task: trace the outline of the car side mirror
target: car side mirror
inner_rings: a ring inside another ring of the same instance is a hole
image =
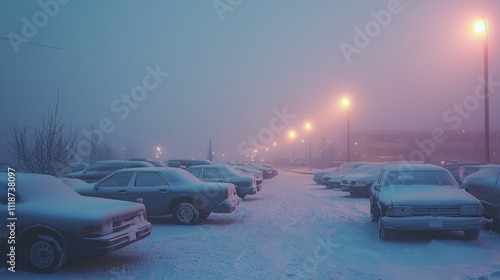
[[[137,198],[136,201],[138,203],[144,204],[143,198]]]
[[[94,186],[94,189],[97,190],[99,189],[99,185],[97,182]]]
[[[377,184],[373,185],[373,187],[376,191],[380,191],[381,187],[381,185],[380,184]]]

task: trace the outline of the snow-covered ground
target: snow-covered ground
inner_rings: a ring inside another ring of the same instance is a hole
[[[1,268],[0,279],[222,279],[479,279],[500,279],[500,231],[490,226],[482,230],[478,240],[468,242],[464,240],[462,232],[400,232],[389,241],[380,241],[377,236],[377,224],[370,221],[368,199],[352,197],[345,193],[314,184],[311,175],[293,173],[282,171],[278,177],[264,181],[263,190],[256,195],[245,198],[233,214],[212,214],[202,225],[188,226],[175,225],[170,218],[149,218],[153,225],[153,231],[150,237],[110,254],[71,261],[59,272],[49,275],[40,275],[22,271],[11,273]]]

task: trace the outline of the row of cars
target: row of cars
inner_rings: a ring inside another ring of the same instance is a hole
[[[16,251],[19,262],[26,264],[29,270],[37,272],[54,272],[63,266],[70,254],[98,254],[107,253],[124,247],[150,235],[152,226],[146,217],[171,215],[177,223],[186,225],[200,223],[212,213],[232,213],[246,194],[254,194],[262,188],[263,172],[257,168],[272,172],[269,166],[256,165],[239,163],[234,166],[249,172],[244,174],[229,165],[221,164],[213,164],[193,165],[186,169],[161,166],[154,166],[153,163],[139,160],[119,161],[101,161],[82,170],[69,173],[62,179],[46,175],[10,172],[2,174],[0,182],[0,211],[6,213],[11,210],[16,220],[0,219],[0,227],[5,229],[12,224],[10,232],[0,231],[0,251],[4,256],[11,251]]]
[[[327,188],[341,188],[354,194],[362,194],[368,196],[370,200],[370,214],[373,222],[378,222],[379,226],[378,234],[380,239],[389,239],[395,230],[418,230],[463,231],[466,240],[478,239],[479,231],[487,222],[483,215],[498,219],[498,213],[499,205],[485,203],[485,198],[470,189],[471,184],[468,179],[464,179],[465,190],[461,188],[449,171],[442,167],[429,164],[406,162],[372,163],[368,162],[355,162],[342,164],[337,170],[324,174],[315,174],[314,180],[318,183],[326,184]],[[488,185],[499,187],[499,179],[500,169],[487,168],[482,175],[470,176],[470,180],[476,177],[488,178]],[[474,179],[475,184],[485,186],[484,181]],[[496,169],[496,173],[491,171]]]

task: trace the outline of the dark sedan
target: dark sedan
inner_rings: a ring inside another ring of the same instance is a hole
[[[223,183],[208,183],[201,181],[182,169],[174,168],[150,167],[152,168],[135,168],[118,170],[94,184],[89,184],[72,187],[74,190],[83,195],[88,196],[101,197],[122,200],[143,202],[149,216],[159,216],[172,214],[174,219],[181,224],[193,224],[207,218],[212,213],[230,213],[234,211],[241,200],[236,194],[235,185]]]
[[[490,166],[489,168],[481,169],[465,178],[462,185],[465,190],[474,196],[480,201],[484,208],[484,215],[500,222],[500,166],[494,168]]]
[[[243,199],[247,195],[251,195],[257,193],[256,181],[254,177],[250,176],[244,176],[229,166],[223,165],[217,164],[219,165],[199,165],[190,167],[186,170],[196,177],[204,181],[211,182],[222,182],[231,183],[236,186],[236,191],[239,197]]]

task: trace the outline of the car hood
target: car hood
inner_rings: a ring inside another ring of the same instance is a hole
[[[60,198],[35,200],[24,204],[17,209],[20,215],[24,214],[23,219],[31,220],[35,222],[43,220],[45,224],[69,222],[70,224],[76,221],[86,221],[92,223],[97,223],[104,220],[115,219],[121,217],[132,217],[141,211],[145,211],[144,205],[139,203],[92,197],[76,196],[66,200]]]
[[[463,190],[455,187],[449,186],[410,185],[396,185],[383,188],[380,193],[379,200],[386,205],[401,206],[437,206],[475,204],[479,204],[478,200]]]

